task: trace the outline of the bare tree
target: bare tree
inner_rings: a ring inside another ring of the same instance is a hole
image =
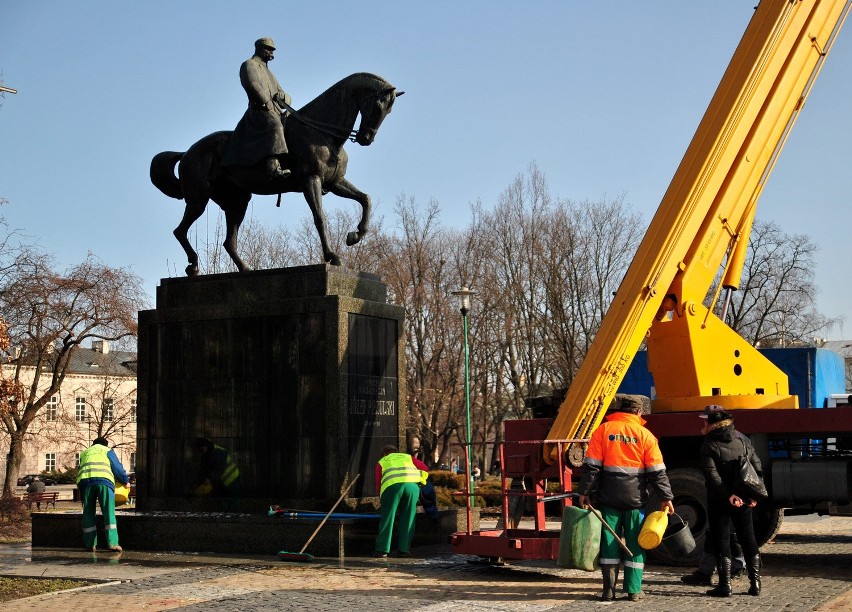
[[[318,235],[311,218],[303,216],[291,231],[286,225],[265,226],[253,218],[247,219],[240,228],[239,241],[240,254],[245,263],[254,270],[323,263],[323,255]],[[367,272],[376,269],[379,257],[375,237],[382,234],[381,219],[372,221],[371,231],[361,242],[351,247],[345,247],[346,234],[357,225],[358,220],[353,212],[338,210],[329,216],[329,239],[335,251],[339,253],[344,267]],[[237,271],[235,266],[223,248],[225,230],[221,213],[216,219],[212,234],[203,244],[202,272],[207,274]]]
[[[817,288],[814,283],[814,256],[819,249],[808,236],[800,234],[786,234],[774,223],[756,221],[752,230],[740,289],[734,293],[731,301],[729,325],[752,344],[767,347],[780,347],[798,344],[809,344],[821,330],[838,322],[821,315],[816,309]]]
[[[349,269],[374,273],[378,270],[384,249],[380,243],[384,240],[383,221],[381,217],[372,219],[369,233],[356,245],[346,247],[346,235],[356,227],[361,216],[352,209],[337,209],[328,215],[328,239],[333,249],[340,256],[342,265]],[[318,234],[312,220],[306,217],[302,220],[295,243],[299,245],[300,265],[323,263],[323,256]]]
[[[622,197],[610,200],[574,202],[570,201],[559,201],[549,218],[546,228],[547,257],[540,269],[547,299],[552,342],[548,348],[547,361],[549,376],[557,389],[569,386],[599,328],[605,314],[638,246],[644,224],[640,215],[632,212]]]
[[[500,425],[506,417],[527,417],[524,399],[537,395],[549,395],[554,389],[568,386],[582,361],[639,242],[643,225],[641,217],[631,212],[622,199],[577,202],[556,200],[550,195],[545,177],[533,163],[525,175],[519,175],[501,197],[492,214],[485,215],[480,233],[486,236],[479,256],[485,261],[484,270],[476,276],[490,290],[482,296],[482,311],[476,318],[484,324],[477,331],[477,356],[483,358],[475,375],[482,383],[477,391],[484,404],[477,408],[479,433],[483,452],[489,440],[500,440]]]
[[[440,228],[438,221],[440,208],[433,200],[421,211],[414,199],[406,200],[404,195],[398,198],[395,208],[398,224],[396,235],[382,235],[377,241],[381,255],[378,269],[388,284],[392,301],[404,308],[409,415],[408,431],[409,445],[418,445],[432,461],[446,462],[453,438],[462,423],[463,407],[460,402],[460,375],[458,345],[458,327],[448,320],[453,314],[450,294],[457,280],[451,273],[449,245],[454,238],[452,233]]]
[[[23,456],[23,444],[32,424],[43,407],[60,389],[73,355],[81,343],[92,339],[117,340],[137,334],[136,312],[145,302],[140,279],[128,271],[107,266],[91,255],[82,263],[62,273],[54,272],[50,256],[29,251],[18,255],[5,270],[0,281],[0,308],[7,318],[11,345],[15,350],[9,362],[12,370],[10,379],[25,387],[20,401],[11,401],[5,396],[1,401],[0,419],[10,438],[9,458],[4,484],[4,495],[10,495],[15,485]]]
[[[547,247],[544,240],[551,207],[551,200],[544,175],[532,164],[526,177],[520,174],[501,195],[499,203],[491,214],[485,215],[484,225],[491,241],[491,250],[489,278],[496,284],[492,287],[499,299],[494,307],[502,313],[502,352],[507,360],[508,389],[519,398],[549,385],[545,368],[545,348],[549,343],[548,304],[540,270],[546,259],[545,254]]]
[[[251,269],[265,269],[292,266],[298,262],[291,244],[293,237],[288,229],[281,225],[270,228],[262,225],[253,217],[244,222],[240,229],[239,238],[239,246],[242,259]],[[225,229],[223,223],[223,215],[218,215],[212,237],[205,242],[202,272],[206,274],[229,272],[236,272],[236,267],[223,248]]]

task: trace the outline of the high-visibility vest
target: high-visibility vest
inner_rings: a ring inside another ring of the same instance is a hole
[[[410,455],[406,453],[392,453],[381,458],[378,462],[382,469],[382,473],[380,495],[385,491],[388,486],[395,484],[410,482],[425,484],[428,473],[420,470],[415,466]]]
[[[80,457],[80,465],[76,482],[79,484],[81,480],[91,478],[102,478],[107,480],[114,484],[115,482],[108,453],[110,449],[106,446],[95,444],[83,451]]]
[[[606,417],[606,421],[594,432],[590,440],[585,456],[587,462],[600,466],[604,472],[608,471],[632,474],[665,470],[665,465],[657,440],[649,430],[644,427],[645,421],[637,415],[621,412],[616,412]]]
[[[218,445],[214,445],[214,452],[224,453],[226,462],[226,466],[221,475],[221,484],[226,487],[230,486],[238,479],[240,474],[239,470],[226,449]]]

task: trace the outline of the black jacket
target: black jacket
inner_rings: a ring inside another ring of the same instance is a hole
[[[739,478],[739,458],[746,455],[757,472],[762,477],[762,466],[748,438],[735,431],[734,425],[729,425],[708,433],[700,450],[701,462],[703,468],[709,503],[722,503],[727,504],[730,496],[736,494],[741,497],[749,498],[739,492],[737,485]]]

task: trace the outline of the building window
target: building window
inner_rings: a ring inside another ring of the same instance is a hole
[[[76,452],[75,455],[75,467],[79,468],[80,466],[81,456],[81,452]]]
[[[79,422],[85,422],[87,419],[87,410],[86,401],[84,397],[75,397],[75,420]]]
[[[58,408],[59,400],[58,396],[54,395],[48,401],[45,405],[45,419],[48,421],[56,421],[58,417]]]
[[[45,453],[45,471],[51,472],[56,470],[56,453]]]
[[[130,400],[130,421],[134,423],[137,421],[137,401],[135,398]]]
[[[132,452],[130,455],[130,471],[135,471],[136,467],[136,452]]]
[[[113,399],[109,398],[103,400],[103,419],[105,422],[109,421],[113,421],[114,415],[114,403]]]

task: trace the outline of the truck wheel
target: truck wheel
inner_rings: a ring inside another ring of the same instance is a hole
[[[707,510],[705,481],[702,472],[697,469],[682,468],[667,471],[674,496],[673,502],[677,514],[689,524],[696,546],[692,553],[683,557],[672,557],[660,549],[649,550],[649,556],[658,562],[666,565],[683,566],[695,566],[704,550],[707,529],[709,522]],[[783,509],[769,506],[758,506],[753,514],[755,536],[758,546],[762,546],[777,536],[783,521]],[[645,510],[650,511],[659,509],[660,499],[651,499]]]
[[[696,566],[704,548],[705,535],[708,524],[705,481],[701,470],[684,468],[671,470],[667,472],[674,496],[673,502],[677,515],[687,522],[696,544],[695,548],[689,555],[673,557],[660,548],[649,551],[649,556],[656,561],[665,565],[682,566]],[[660,499],[653,496],[645,511],[659,509]]]
[[[759,505],[753,510],[753,521],[755,536],[758,546],[761,547],[765,544],[773,539],[778,533],[783,522],[784,513],[782,508],[766,507]]]

